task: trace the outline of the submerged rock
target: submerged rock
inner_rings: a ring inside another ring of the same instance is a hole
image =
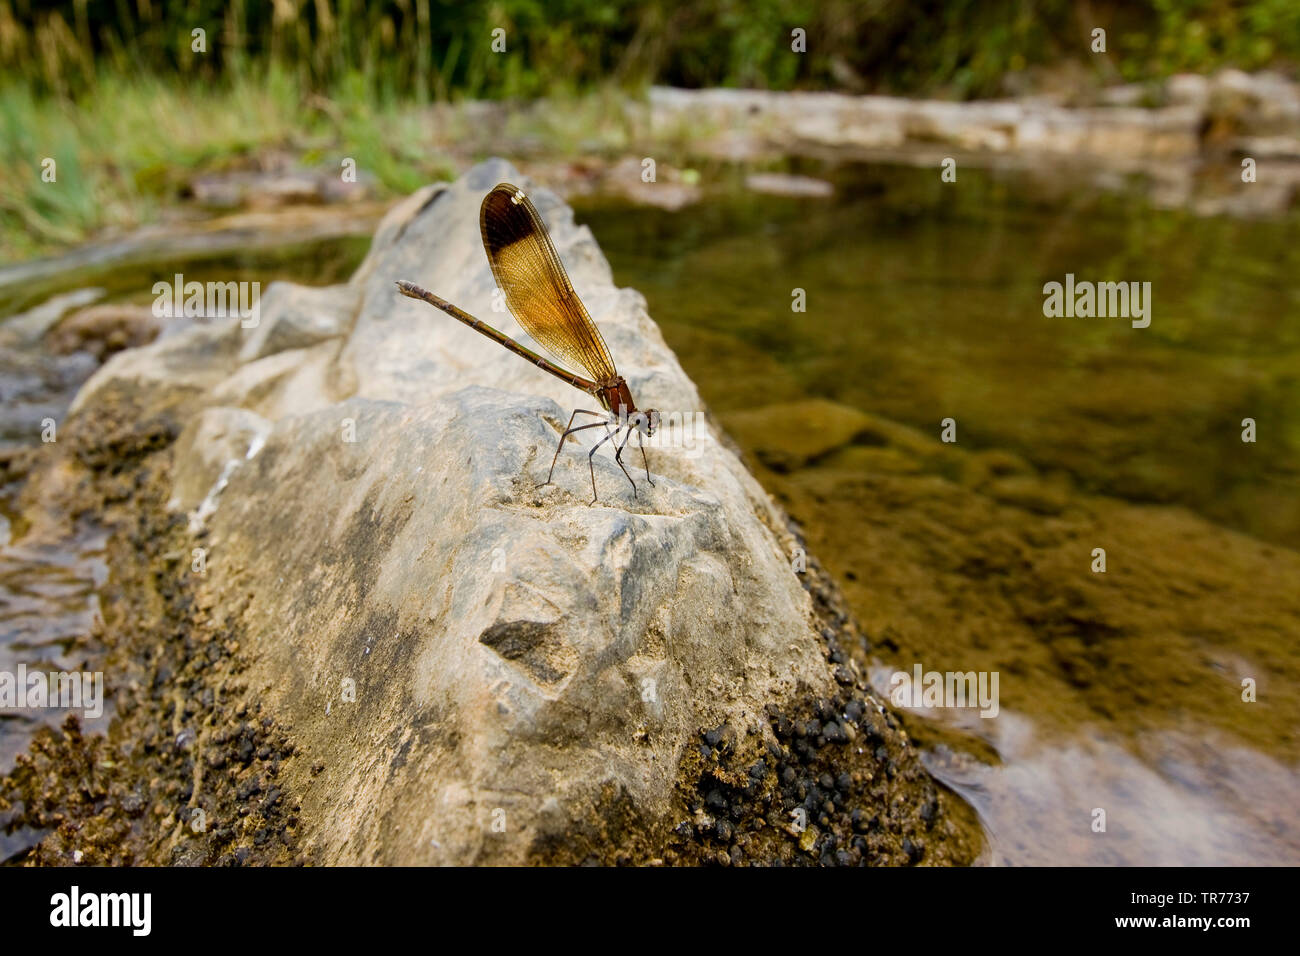
[[[257,328],[229,322],[194,325],[113,357],[80,392],[74,411],[86,445],[75,453],[114,488],[105,501],[134,500],[138,532],[165,558],[117,550],[158,592],[188,649],[176,665],[192,679],[185,714],[201,728],[190,755],[222,787],[209,813],[239,812],[239,794],[273,774],[295,816],[244,834],[253,854],[268,826],[320,863],[378,863],[750,861],[911,862],[902,840],[925,833],[928,862],[963,858],[945,847],[951,825],[920,814],[937,796],[898,725],[886,721],[829,624],[847,627],[827,581],[795,570],[787,521],[703,414],[700,399],[633,290],[618,289],[592,236],[558,200],[497,159],[478,166],[455,184],[430,186],[397,206],[381,224],[369,255],[348,285],[313,290],[278,284],[264,299]],[[571,409],[591,401],[444,315],[398,294],[394,280],[411,279],[521,339],[512,317],[493,308],[494,281],[479,242],[478,210],[482,195],[501,180],[523,185],[547,220],[561,256],[639,403],[700,426],[649,449],[650,487],[636,452],[627,456],[637,495],[605,448],[592,458],[600,500],[591,507],[587,456],[570,442],[546,485],[550,456]],[[226,709],[239,706],[285,732],[266,757],[235,750]],[[238,860],[239,825],[218,820],[209,854],[181,853],[187,861]],[[130,433],[135,421],[175,440],[166,448],[120,437],[103,419]],[[850,811],[886,820],[882,833],[854,839]],[[806,802],[815,828],[785,832],[792,811]],[[793,736],[803,714],[836,731]],[[861,734],[871,748],[845,746]]]
[[[827,181],[811,177],[776,173],[754,173],[746,176],[745,181],[746,188],[756,192],[782,196],[828,198],[834,194],[834,186]]]

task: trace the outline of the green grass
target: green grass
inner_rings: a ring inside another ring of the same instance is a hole
[[[613,156],[637,143],[626,108],[631,94],[615,86],[558,90],[538,109],[522,103],[501,121],[479,122],[463,104],[433,106],[380,91],[358,74],[346,78],[328,93],[311,90],[291,71],[249,69],[228,80],[184,85],[145,74],[128,78],[107,74],[77,101],[35,93],[23,82],[0,86],[0,168],[10,172],[0,180],[0,263],[53,253],[71,244],[156,221],[183,202],[188,184],[200,173],[248,166],[271,152],[286,154],[304,166],[338,169],[344,157],[356,161],[357,169],[374,178],[380,197],[402,196],[429,182],[452,177],[469,162],[523,143],[519,150],[557,159],[599,153]],[[42,161],[55,160],[56,182],[42,181]]]
[[[76,103],[37,94],[21,83],[0,87],[0,167],[8,171],[0,190],[0,261],[11,261],[49,252],[106,231],[126,229],[157,220],[164,209],[176,205],[189,181],[199,172],[229,168],[269,150],[285,150],[307,164],[337,164],[346,156],[376,179],[382,194],[402,194],[454,170],[433,144],[424,111],[417,104],[401,105],[361,95],[357,86],[340,85],[340,93],[330,96],[305,91],[291,75],[273,70],[260,74],[246,73],[228,83],[186,87],[145,75],[128,79],[107,75]],[[54,159],[55,182],[42,180],[44,159]]]
[[[76,98],[87,92],[105,71],[121,74],[139,70],[212,82],[273,63],[292,74],[305,89],[334,89],[355,75],[370,89],[423,102],[453,98],[527,98],[550,95],[558,84],[584,89],[605,84],[762,87],[772,89],[839,89],[964,97],[995,95],[1007,73],[1073,61],[1099,77],[1150,81],[1180,70],[1206,71],[1230,64],[1246,70],[1300,63],[1300,5],[1293,0],[698,0],[500,0],[474,4],[450,0],[298,0],[265,4],[247,0],[3,0],[0,4],[0,72],[57,95]],[[1090,32],[1099,26],[1108,32],[1107,54],[1094,56],[1089,49]],[[806,49],[792,50],[792,31],[804,30]],[[205,30],[203,50],[194,50],[194,29]]]

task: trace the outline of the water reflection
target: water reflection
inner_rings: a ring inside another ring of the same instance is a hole
[[[93,636],[100,619],[98,591],[108,577],[103,557],[106,535],[89,530],[55,542],[6,542],[0,548],[0,672],[17,675],[21,664],[29,675],[36,672],[82,673],[92,667],[98,655]],[[0,770],[9,768],[39,725],[58,726],[68,713],[59,707],[0,709]],[[102,716],[90,721],[78,710],[84,727],[92,730],[105,728],[111,713],[106,702]]]
[[[1002,763],[995,766],[944,745],[924,752],[926,768],[975,807],[990,834],[986,862],[996,865],[1152,865],[1156,866],[1295,865],[1300,859],[1300,834],[1294,809],[1300,805],[1300,776],[1284,763],[1218,735],[1170,730],[1125,742],[1097,728],[1081,729],[1067,741],[1045,740],[1035,733],[1033,720],[1007,712],[999,717],[993,741]]]

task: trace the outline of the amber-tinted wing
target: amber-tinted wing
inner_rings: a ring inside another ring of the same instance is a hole
[[[515,186],[503,182],[490,191],[482,203],[480,219],[482,239],[494,275],[516,320],[533,338],[557,358],[585,369],[600,384],[617,378],[616,368],[603,338],[573,288],[544,223],[531,201]]]

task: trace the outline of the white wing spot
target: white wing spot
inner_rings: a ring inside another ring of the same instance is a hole
[[[525,194],[521,191],[517,191],[511,198],[512,203],[517,205],[520,204],[525,197]]]

